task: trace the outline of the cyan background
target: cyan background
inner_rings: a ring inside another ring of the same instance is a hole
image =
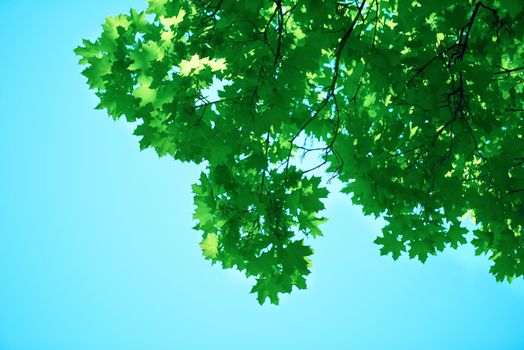
[[[95,39],[106,16],[125,12],[131,7],[144,9],[145,0],[52,1],[0,0],[0,295],[0,350],[42,349],[229,349],[406,349],[524,349],[524,282],[498,283],[488,274],[489,260],[485,257],[475,257],[469,247],[433,257],[424,265],[404,258],[397,262],[381,256],[372,241],[379,232],[380,223],[366,217],[342,195],[334,194],[326,201],[328,223],[323,226],[326,237],[313,242],[316,253],[308,290],[281,297],[281,306],[259,305],[249,292],[250,282],[234,271],[224,271],[202,259],[198,244],[200,236],[193,229],[191,184],[197,179],[199,168],[165,158],[159,159],[153,151],[139,152],[137,137],[131,136],[132,128],[123,122],[112,122],[103,112],[94,110],[96,98],[87,88],[72,50],[85,38]]]

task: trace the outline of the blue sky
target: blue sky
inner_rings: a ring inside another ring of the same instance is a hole
[[[193,230],[191,185],[199,175],[198,167],[155,156],[154,151],[139,152],[138,141],[128,124],[112,121],[101,111],[95,111],[96,99],[87,88],[72,50],[85,38],[95,38],[105,17],[127,11],[131,7],[144,8],[145,0],[50,1],[0,0],[0,40],[2,47],[0,58],[0,269],[0,350],[42,349],[231,349],[364,349],[524,349],[524,281],[499,284],[488,274],[489,260],[485,257],[475,257],[468,247],[433,257],[424,265],[404,258],[394,263],[390,257],[381,257],[372,241],[379,232],[380,223],[364,216],[344,195],[332,194],[326,203],[328,222],[323,227],[325,237],[312,242],[316,252],[308,290],[281,297],[281,306],[259,305],[249,291],[252,284],[235,271],[224,271],[202,259],[198,244],[200,235]]]

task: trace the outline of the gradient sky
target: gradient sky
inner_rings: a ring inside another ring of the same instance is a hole
[[[222,270],[201,258],[198,233],[193,230],[191,184],[197,179],[199,168],[165,158],[159,159],[153,151],[139,152],[138,141],[128,124],[112,121],[101,111],[95,111],[96,99],[88,89],[72,50],[85,38],[95,39],[106,16],[127,11],[131,7],[144,9],[145,0],[46,1],[0,0],[0,78],[0,350],[137,349],[239,349],[333,349],[430,349],[524,349],[524,281],[498,284],[488,272],[489,262],[486,256],[475,257],[469,247],[432,257],[425,265],[405,259],[395,262],[390,257],[381,257],[372,241],[379,234],[380,222],[364,217],[345,195],[333,194],[327,201],[325,215],[331,220],[323,226],[325,237],[312,242],[316,252],[308,290],[281,297],[281,306],[259,305],[250,291],[251,282],[237,272]]]

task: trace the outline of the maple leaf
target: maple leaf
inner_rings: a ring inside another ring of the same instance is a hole
[[[208,258],[209,259],[214,259],[217,257],[218,253],[218,240],[217,235],[213,234],[207,234],[203,241],[201,242],[200,246],[202,249],[204,257]]]
[[[381,255],[386,255],[391,253],[394,260],[399,258],[402,252],[406,250],[405,244],[395,235],[391,233],[386,233],[384,232],[382,237],[377,237],[374,242],[379,245],[383,245],[380,249]]]

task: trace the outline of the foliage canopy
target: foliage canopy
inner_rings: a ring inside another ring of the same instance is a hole
[[[520,0],[453,1],[369,0],[352,1],[302,0],[193,0],[149,0],[147,11],[108,17],[100,37],[77,48],[89,87],[95,90],[102,108],[114,118],[135,122],[141,149],[153,147],[160,156],[169,155],[176,159],[206,165],[198,184],[193,185],[196,227],[203,232],[203,256],[228,268],[236,268],[257,279],[251,292],[257,293],[259,302],[278,303],[278,293],[289,293],[293,286],[305,289],[312,251],[303,239],[320,236],[322,201],[329,194],[317,172],[325,169],[326,179],[337,178],[365,214],[383,217],[387,223],[376,241],[382,254],[390,254],[395,259],[404,254],[424,262],[430,254],[467,243],[466,229],[459,224],[464,213],[472,213],[478,221],[471,241],[478,254],[488,254],[493,262],[491,271],[499,281],[524,276],[524,101],[524,2]],[[299,159],[315,154],[319,163],[311,167]]]

